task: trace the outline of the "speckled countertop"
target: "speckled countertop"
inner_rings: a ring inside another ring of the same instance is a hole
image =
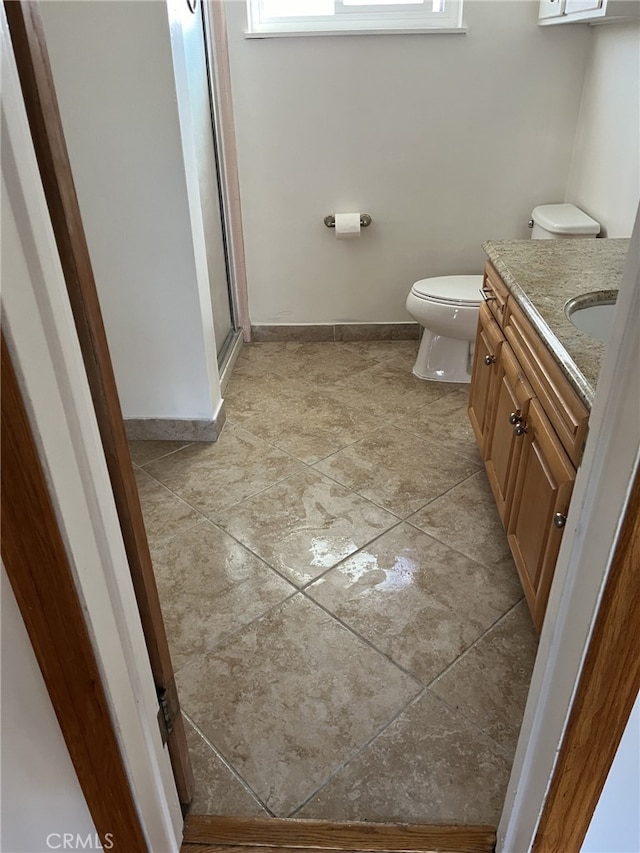
[[[630,241],[626,239],[574,239],[557,241],[549,240],[490,241],[483,244],[485,252],[522,309],[535,326],[546,346],[585,404],[591,409],[605,345],[575,328],[563,312],[566,302],[577,296],[598,292],[617,291],[621,279]]]

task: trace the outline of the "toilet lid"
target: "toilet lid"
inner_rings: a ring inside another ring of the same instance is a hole
[[[428,278],[416,282],[412,288],[412,292],[419,297],[439,302],[457,304],[468,304],[479,305],[481,301],[480,292],[483,280],[483,275],[461,275],[459,276],[445,276]]]

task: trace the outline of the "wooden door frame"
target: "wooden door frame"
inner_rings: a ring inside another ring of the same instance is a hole
[[[536,835],[533,853],[580,850],[640,688],[640,656],[637,645],[640,627],[640,471],[636,471],[631,493],[622,524],[607,582],[577,689],[566,732]]]
[[[1,338],[1,531],[2,559],[20,610],[88,807],[103,846],[125,853],[147,853],[148,849],[114,728],[99,669],[76,588],[71,567],[12,360],[3,334]]]
[[[579,683],[578,694],[580,706],[574,705],[574,719],[561,750],[554,783],[543,818],[545,822],[541,827],[560,826],[568,813],[567,799],[562,795],[563,761],[567,772],[578,773],[582,767],[587,770],[587,760],[593,752],[603,753],[604,757],[597,769],[589,768],[589,772],[599,773],[597,784],[591,784],[588,803],[582,801],[572,805],[580,830],[586,832],[591,815],[589,810],[596,794],[600,789],[610,765],[610,758],[614,753],[626,721],[624,712],[625,702],[615,724],[599,730],[597,741],[589,744],[590,750],[578,749],[571,751],[571,736],[580,744],[580,721],[590,706],[598,708],[599,691],[607,682],[612,667],[602,670],[603,659],[616,656],[624,657],[628,652],[628,646],[632,632],[619,631],[620,626],[613,623],[611,616],[621,604],[620,592],[624,587],[624,579],[633,561],[634,549],[637,549],[637,528],[630,527],[631,532],[618,537],[618,545],[612,570],[606,588],[597,628],[588,650],[588,662],[593,655],[593,663],[585,668]],[[83,790],[91,786],[90,771],[80,768],[79,777]],[[35,57],[44,47],[43,42],[38,41],[29,43]],[[54,694],[52,698],[57,714],[61,709],[59,699]],[[130,467],[128,456],[122,464],[126,467]],[[67,223],[63,205],[61,217]],[[121,753],[115,744],[117,755],[121,758]],[[617,689],[621,686],[617,681],[613,686]],[[617,672],[617,679],[626,674]],[[540,851],[553,848],[538,847]],[[72,707],[79,712],[79,708],[72,703]],[[72,577],[64,583],[73,583]],[[80,302],[85,298],[81,291]],[[620,576],[616,586],[611,586]]]
[[[36,3],[19,0],[5,0],[4,5],[32,138],[87,375],[134,587],[156,689],[169,713],[167,743],[181,803],[187,807],[193,796],[193,775],[170,655],[151,558],[100,306],[63,131],[41,19]]]

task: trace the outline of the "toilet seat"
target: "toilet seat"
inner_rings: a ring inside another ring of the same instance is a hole
[[[459,275],[434,277],[420,280],[411,287],[411,293],[418,298],[431,302],[444,305],[477,307],[482,302],[480,292],[483,280],[483,275]]]

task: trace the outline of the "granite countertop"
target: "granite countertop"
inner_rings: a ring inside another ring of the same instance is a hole
[[[599,293],[600,300],[612,296],[618,290],[630,241],[626,239],[570,239],[566,240],[547,240],[489,241],[482,244],[485,252],[522,309],[537,329],[544,343],[587,407],[591,407],[606,345],[575,328],[566,316],[564,310],[565,304],[572,298],[592,293]]]

